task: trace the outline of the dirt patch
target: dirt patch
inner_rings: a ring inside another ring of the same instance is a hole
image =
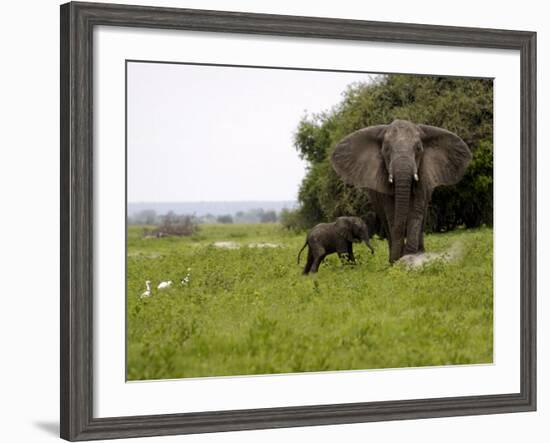
[[[433,252],[413,254],[403,256],[397,263],[408,269],[418,269],[429,263],[439,260],[446,262],[454,261],[462,256],[463,252],[463,245],[457,241],[447,250],[439,253]]]
[[[250,248],[277,248],[281,246],[281,245],[273,243],[249,243],[248,246]]]
[[[215,248],[226,249],[239,249],[241,246],[245,248],[245,245],[241,245],[233,241],[217,241],[212,244]],[[255,243],[248,243],[247,248],[259,248],[261,249],[266,248],[277,248],[282,246],[280,244],[272,243],[264,242],[266,243],[259,243],[253,242]]]
[[[217,241],[213,243],[213,245],[214,247],[222,249],[237,249],[240,247],[236,242],[230,241]]]

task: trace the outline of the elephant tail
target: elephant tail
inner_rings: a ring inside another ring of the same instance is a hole
[[[298,254],[297,259],[297,264],[301,263],[300,262],[300,258],[301,254],[304,249],[308,244],[307,239],[306,240],[306,241],[301,249]]]

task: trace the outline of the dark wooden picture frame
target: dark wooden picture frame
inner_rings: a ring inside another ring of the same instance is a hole
[[[536,32],[469,28],[303,17],[87,3],[68,3],[61,6],[61,256],[61,437],[70,441],[303,426],[528,411],[536,410]],[[99,418],[93,417],[93,222],[92,65],[93,28],[97,25],[257,34],[299,37],[439,45],[464,47],[508,49],[519,51],[521,68],[521,284],[520,393],[458,397],[243,410]]]

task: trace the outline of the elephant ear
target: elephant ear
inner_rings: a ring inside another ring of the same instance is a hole
[[[424,150],[420,171],[421,180],[424,180],[428,188],[431,189],[441,185],[452,185],[457,183],[463,176],[467,166],[472,158],[470,150],[466,144],[460,137],[453,133],[442,128],[420,124],[419,127]]]
[[[389,194],[393,194],[393,190],[388,181],[388,177],[381,151],[382,144],[384,135],[387,125],[378,125],[361,129],[347,136],[337,144],[332,154],[331,160],[333,168],[346,184],[350,184],[359,187],[371,189],[381,193]]]
[[[335,228],[338,235],[342,237],[349,242],[353,242],[352,221],[345,217],[339,217],[335,223]]]

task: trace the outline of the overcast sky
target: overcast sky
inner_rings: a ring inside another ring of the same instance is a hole
[[[293,145],[293,135],[304,112],[317,113],[329,109],[340,101],[342,93],[350,83],[370,80],[368,74],[228,67],[198,66],[174,64],[128,63],[128,202],[137,202],[280,200],[295,200],[299,184],[305,173],[305,163],[300,160]]]

